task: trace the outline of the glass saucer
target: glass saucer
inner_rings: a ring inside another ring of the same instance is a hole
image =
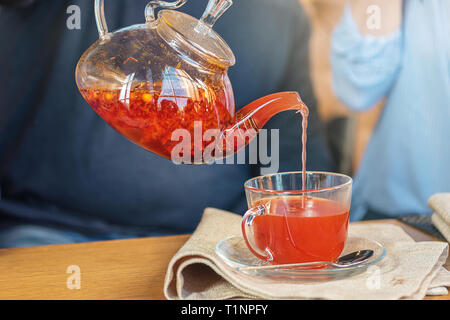
[[[249,267],[269,265],[269,263],[261,260],[252,254],[247,247],[242,236],[233,236],[220,241],[216,246],[216,253],[226,264],[237,272],[253,276],[268,278],[276,280],[299,280],[324,281],[349,277],[363,272],[370,266],[375,264],[382,260],[386,254],[385,248],[379,243],[369,239],[349,236],[342,254],[342,256],[355,251],[368,249],[374,251],[374,254],[367,260],[357,265],[343,268],[338,268],[330,266],[325,266],[321,268],[317,268],[317,266],[305,267],[306,266],[298,267],[270,269],[245,269],[245,267]]]

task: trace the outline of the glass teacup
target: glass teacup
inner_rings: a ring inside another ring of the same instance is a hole
[[[242,221],[242,230],[245,241],[251,252],[260,259],[275,264],[282,264],[324,261],[333,261],[337,259],[343,250],[347,238],[347,234],[351,199],[352,179],[344,174],[321,172],[306,172],[306,188],[302,191],[302,172],[288,172],[262,176],[250,179],[244,185],[249,209],[245,214]]]

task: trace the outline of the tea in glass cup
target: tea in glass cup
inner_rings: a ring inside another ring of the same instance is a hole
[[[288,172],[257,177],[249,180],[244,185],[249,209],[245,214],[242,221],[242,230],[245,241],[250,251],[259,258],[274,264],[284,264],[323,261],[333,261],[337,259],[343,250],[347,237],[351,197],[352,179],[346,175],[323,172],[307,172],[304,191],[302,184],[302,172]]]

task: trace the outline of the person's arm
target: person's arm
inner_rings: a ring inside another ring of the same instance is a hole
[[[395,80],[401,66],[402,50],[401,14],[402,0],[386,1],[352,0],[345,10],[342,19],[332,34],[331,53],[331,60],[333,76],[333,87],[338,98],[349,107],[356,110],[364,110],[373,106],[387,95]]]

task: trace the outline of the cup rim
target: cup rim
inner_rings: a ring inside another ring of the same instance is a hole
[[[244,183],[244,189],[254,192],[266,193],[277,194],[294,194],[313,193],[329,191],[340,189],[352,184],[354,180],[349,176],[344,174],[332,172],[320,171],[306,171],[306,174],[318,174],[343,177],[349,179],[345,183],[337,185],[336,186],[317,189],[299,190],[271,190],[259,188],[252,187],[248,185],[253,180],[265,177],[270,177],[278,175],[280,176],[285,175],[302,174],[302,171],[290,171],[288,172],[283,172],[257,176],[249,179]]]

